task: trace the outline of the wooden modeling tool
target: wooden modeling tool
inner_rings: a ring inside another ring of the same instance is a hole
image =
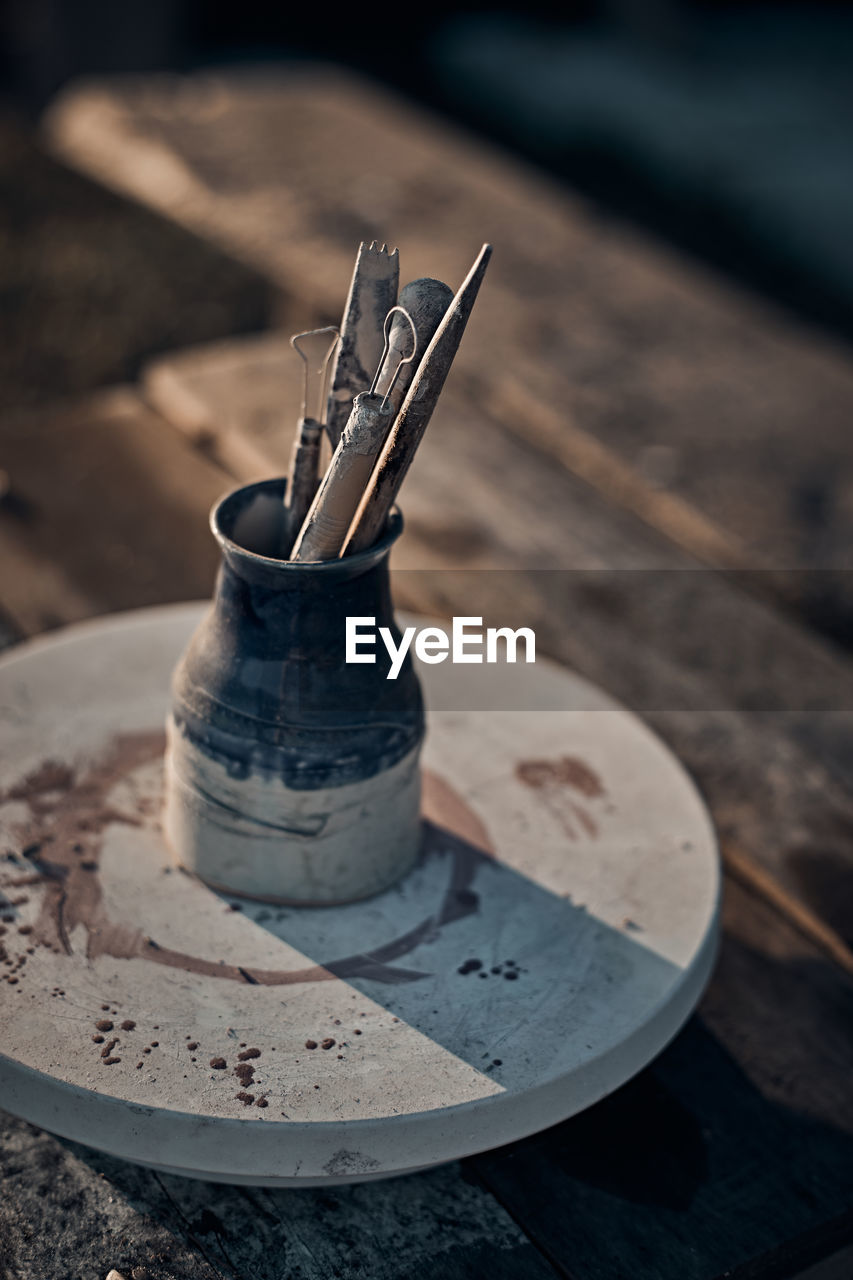
[[[360,245],[340,330],[340,344],[332,371],[325,418],[325,424],[332,450],[336,448],[351,411],[354,397],[368,387],[381,358],[383,347],[383,324],[386,316],[397,301],[399,282],[399,255],[397,249],[389,253],[385,244],[378,248],[375,241],[368,247],[364,242]]]
[[[419,278],[404,286],[397,301],[398,310],[393,321],[375,386],[376,393],[382,396],[388,394],[396,414],[417,371],[419,361],[431,341],[440,322],[453,299],[453,292],[444,282],[430,278]],[[414,326],[418,340],[418,361],[401,361],[401,357],[411,349],[411,334],[409,319]],[[389,393],[393,379],[393,391]]]
[[[302,524],[316,492],[319,481],[319,460],[323,423],[317,418],[308,416],[309,383],[311,370],[308,357],[299,345],[300,340],[332,333],[334,337],[318,370],[320,375],[319,412],[322,412],[327,368],[340,336],[338,330],[334,325],[293,335],[290,340],[291,345],[303,361],[304,369],[302,408],[290,460],[289,479],[284,498],[285,522],[282,539],[283,550],[285,555]]]
[[[439,325],[420,363],[362,498],[343,548],[342,555],[368,548],[381,534],[394,501],[426,429],[466,327],[492,252],[490,245],[485,244]]]

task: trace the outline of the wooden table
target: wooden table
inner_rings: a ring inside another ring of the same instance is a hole
[[[544,180],[368,87],[332,73],[302,68],[264,76],[138,82],[70,91],[47,122],[62,157],[209,241],[276,288],[282,329],[157,358],[135,386],[112,387],[70,403],[5,415],[0,438],[11,490],[0,506],[0,608],[7,642],[98,613],[209,594],[217,556],[205,520],[211,501],[235,482],[280,471],[287,460],[299,386],[285,334],[339,314],[358,239],[394,235],[407,277],[433,273],[456,285],[483,238],[495,243],[495,260],[442,404],[405,488],[406,534],[395,554],[397,603],[423,610],[517,616],[536,628],[540,646],[643,713],[690,769],[710,803],[723,843],[727,880],[722,957],[697,1015],[650,1069],[586,1114],[517,1145],[395,1182],[308,1192],[232,1189],[161,1176],[88,1151],[6,1118],[0,1136],[5,1191],[0,1200],[0,1277],[174,1278],[467,1277],[687,1280],[840,1280],[853,1272],[853,915],[849,885],[853,854],[853,669],[847,656],[813,631],[813,569],[828,564],[835,622],[845,611],[844,522],[829,523],[830,554],[819,560],[786,502],[786,469],[799,450],[817,468],[850,455],[839,425],[853,402],[853,374],[844,352],[576,203]],[[778,474],[766,466],[775,449],[786,459]]]

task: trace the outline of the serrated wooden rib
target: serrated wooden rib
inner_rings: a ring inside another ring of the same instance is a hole
[[[332,449],[336,447],[351,410],[354,395],[369,388],[383,351],[383,324],[388,312],[396,303],[399,281],[399,254],[396,248],[389,253],[385,244],[378,248],[374,240],[368,247],[364,242],[360,245],[341,325],[341,337],[331,377],[327,403],[326,424]]]

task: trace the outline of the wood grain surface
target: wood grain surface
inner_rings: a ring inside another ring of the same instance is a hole
[[[853,401],[853,370],[848,349],[613,218],[544,176],[383,90],[329,67],[295,64],[266,70],[69,88],[49,113],[45,132],[59,154],[103,181],[159,210],[258,269],[329,322],[337,321],[358,240],[389,240],[400,247],[402,279],[432,274],[457,287],[483,239],[495,245],[487,296],[466,337],[462,365],[503,421],[620,501],[628,492],[642,514],[701,558],[745,567],[823,570],[818,577],[797,576],[787,587],[812,622],[849,645],[853,593],[847,571],[853,542],[853,492],[849,422]],[[557,436],[547,426],[554,411],[560,416]]]
[[[62,153],[250,265],[273,283],[295,328],[338,317],[357,239],[398,230],[406,275],[435,274],[456,285],[482,238],[495,240],[495,263],[446,391],[402,494],[408,529],[394,554],[397,605],[446,614],[460,611],[536,627],[540,645],[641,711],[681,756],[707,796],[729,855],[723,945],[717,970],[695,1019],[655,1063],[621,1091],[578,1118],[512,1147],[394,1182],[307,1192],[259,1192],[164,1177],[62,1142],[9,1118],[0,1128],[0,1278],[100,1279],[113,1267],[131,1280],[311,1277],[562,1277],[566,1280],[837,1280],[853,1239],[853,979],[846,964],[853,940],[851,751],[853,676],[847,656],[801,625],[810,607],[806,589],[766,587],[741,571],[843,562],[844,520],[828,520],[828,558],[803,549],[803,529],[787,505],[792,483],[760,485],[792,438],[815,421],[809,456],[838,469],[853,378],[842,353],[626,230],[609,225],[545,181],[361,84],[294,70],[284,76],[174,79],[68,91],[49,124]],[[24,636],[99,612],[209,594],[216,558],[205,512],[226,487],[283,469],[297,415],[298,380],[281,333],[171,355],[150,366],[140,388],[117,387],[80,402],[0,418],[0,441],[10,486],[0,504],[0,635]],[[661,468],[678,434],[679,466],[662,487]]]
[[[402,1278],[439,1247],[438,1238],[416,1255],[409,1197],[422,1197],[420,1216],[441,1238],[450,1257],[435,1274],[563,1275],[581,1278],[627,1274],[711,1280],[726,1268],[797,1246],[803,1266],[836,1247],[836,1220],[853,1190],[853,1123],[848,1086],[853,1055],[853,982],[767,902],[729,883],[723,956],[697,1021],[649,1071],[594,1111],[508,1152],[477,1157],[452,1170],[340,1193],[257,1193],[161,1178],[32,1133],[15,1122],[7,1129],[5,1168],[14,1191],[0,1216],[22,1278],[47,1258],[47,1224],[26,1236],[28,1181],[14,1177],[38,1153],[51,1187],[96,1185],[102,1172],[118,1204],[127,1201],[141,1214],[118,1232],[112,1210],[104,1223],[86,1191],[84,1214],[66,1214],[68,1255],[82,1276],[98,1276],[96,1261],[146,1267],[154,1277],[319,1275],[326,1265],[357,1276],[352,1251],[342,1245],[369,1228],[376,1254],[364,1273]],[[208,592],[214,563],[203,512],[231,478],[126,389],[79,408],[28,417],[27,430],[4,433],[33,516],[18,537],[30,549],[22,580],[45,560],[92,612]],[[405,603],[426,609],[464,597],[468,607],[498,607],[506,570],[462,574],[436,568],[398,573]],[[673,715],[693,727],[681,743],[705,741],[725,798],[731,762],[718,754],[740,740],[746,763],[754,759],[755,744],[745,741],[735,712],[721,718],[697,711]],[[54,423],[75,443],[74,457],[97,456],[100,466],[81,467],[63,509],[54,476],[35,464]],[[613,510],[595,526],[601,497],[580,487],[586,547],[606,538],[610,557],[619,549],[622,523],[650,538],[634,518]],[[589,612],[582,627],[574,628],[571,653],[581,658],[602,646],[602,618]],[[672,663],[640,639],[631,646],[632,667],[667,672]],[[812,760],[778,749],[784,794]],[[404,564],[432,547],[412,519]],[[0,598],[13,601],[14,549],[4,556]],[[411,482],[426,507],[433,468],[419,465]],[[297,1204],[308,1257],[288,1251]],[[551,471],[561,505],[579,483]],[[78,513],[81,531],[59,550],[60,529]],[[104,538],[134,558],[104,565]],[[162,501],[139,480],[147,471],[162,476]],[[756,825],[772,819],[772,808],[743,804]],[[487,523],[478,555],[493,547],[497,532]],[[116,506],[103,507],[104,476],[108,474]],[[442,485],[453,461],[438,448]],[[633,536],[623,556],[640,556],[644,545]],[[17,622],[28,631],[41,625],[22,610]],[[511,529],[525,518],[513,507],[504,517]],[[523,448],[508,436],[517,473]],[[678,691],[692,686],[675,668]],[[406,1248],[391,1247],[403,1230]]]
[[[49,402],[135,377],[142,361],[163,350],[265,327],[274,317],[277,291],[265,275],[239,262],[138,202],[116,197],[112,191],[45,153],[23,120],[14,116],[6,100],[0,106],[0,409]]]

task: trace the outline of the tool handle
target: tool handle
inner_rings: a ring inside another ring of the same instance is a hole
[[[368,388],[383,350],[383,324],[388,313],[395,304],[399,285],[399,255],[396,249],[389,253],[385,245],[378,247],[375,241],[368,247],[364,242],[360,246],[340,329],[340,339],[331,376],[325,416],[326,428],[332,448],[336,448],[351,411],[354,397]]]
[[[352,411],[337,448],[302,525],[291,552],[291,559],[299,561],[315,561],[337,558],[341,551],[354,514],[362,497],[392,421],[393,412],[389,403],[383,408],[382,396],[363,393],[356,397]]]
[[[283,550],[286,554],[310,507],[319,483],[318,465],[323,427],[315,418],[301,418],[298,427],[291,454],[288,483],[284,499],[285,523],[283,535]]]

